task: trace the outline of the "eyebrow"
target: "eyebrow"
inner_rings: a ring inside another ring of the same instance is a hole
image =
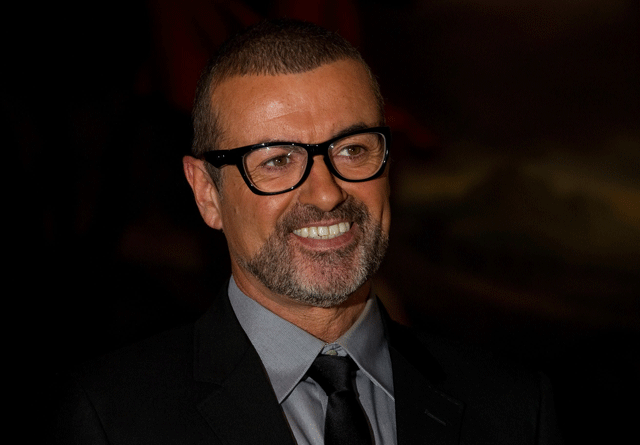
[[[371,128],[378,126],[378,124],[368,125],[362,122],[359,122],[343,129],[339,131],[332,136],[327,140],[329,140],[343,136],[355,131]],[[257,145],[269,143],[276,143],[280,142],[285,143],[304,143],[298,140],[285,140],[278,138],[274,138],[272,139],[264,140],[258,143],[251,145]]]
[[[335,134],[334,135],[331,139],[343,136],[352,132],[369,128],[373,128],[369,125],[367,125],[361,122],[361,123],[354,124],[342,130]]]

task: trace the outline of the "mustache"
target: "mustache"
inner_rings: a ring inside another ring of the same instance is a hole
[[[338,219],[352,222],[361,226],[371,218],[366,206],[363,202],[349,195],[347,199],[338,206],[330,211],[326,212],[313,205],[305,205],[297,203],[287,214],[285,214],[277,224],[276,231],[281,234],[287,234],[298,228],[306,226],[313,223]]]

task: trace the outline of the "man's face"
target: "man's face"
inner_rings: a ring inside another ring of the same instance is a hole
[[[234,165],[222,169],[222,185],[218,202],[219,224],[227,238],[234,277],[240,288],[249,295],[257,293],[282,302],[327,307],[338,305],[363,286],[377,268],[386,249],[390,220],[388,179],[386,173],[377,179],[360,183],[345,182],[333,177],[320,157],[316,158],[310,175],[302,185],[293,191],[274,196],[262,196],[252,193]],[[380,115],[366,72],[360,64],[349,60],[327,64],[306,73],[274,76],[248,76],[234,77],[222,83],[214,92],[213,100],[221,118],[222,137],[220,148],[227,149],[274,140],[307,143],[323,142],[350,128],[380,125]],[[323,240],[307,236],[315,230],[330,232],[330,236]]]

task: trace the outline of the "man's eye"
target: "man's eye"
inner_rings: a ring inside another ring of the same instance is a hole
[[[290,163],[291,161],[289,155],[281,155],[283,156],[278,156],[270,159],[264,162],[263,165],[267,167],[283,167]]]
[[[337,156],[342,156],[351,157],[359,155],[366,151],[367,150],[363,147],[359,145],[349,145],[351,146],[346,146],[340,149],[340,150],[337,154]]]

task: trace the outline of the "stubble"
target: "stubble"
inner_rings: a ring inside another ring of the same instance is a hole
[[[240,259],[240,265],[251,273],[272,292],[286,296],[297,302],[318,307],[332,307],[341,304],[375,274],[383,260],[388,244],[388,235],[384,232],[380,223],[373,220],[365,204],[351,196],[331,212],[324,212],[314,206],[299,204],[281,218],[272,234],[254,257],[248,260]],[[317,222],[331,220],[351,221],[354,238],[346,247],[325,251],[313,251],[292,243],[293,230]]]

